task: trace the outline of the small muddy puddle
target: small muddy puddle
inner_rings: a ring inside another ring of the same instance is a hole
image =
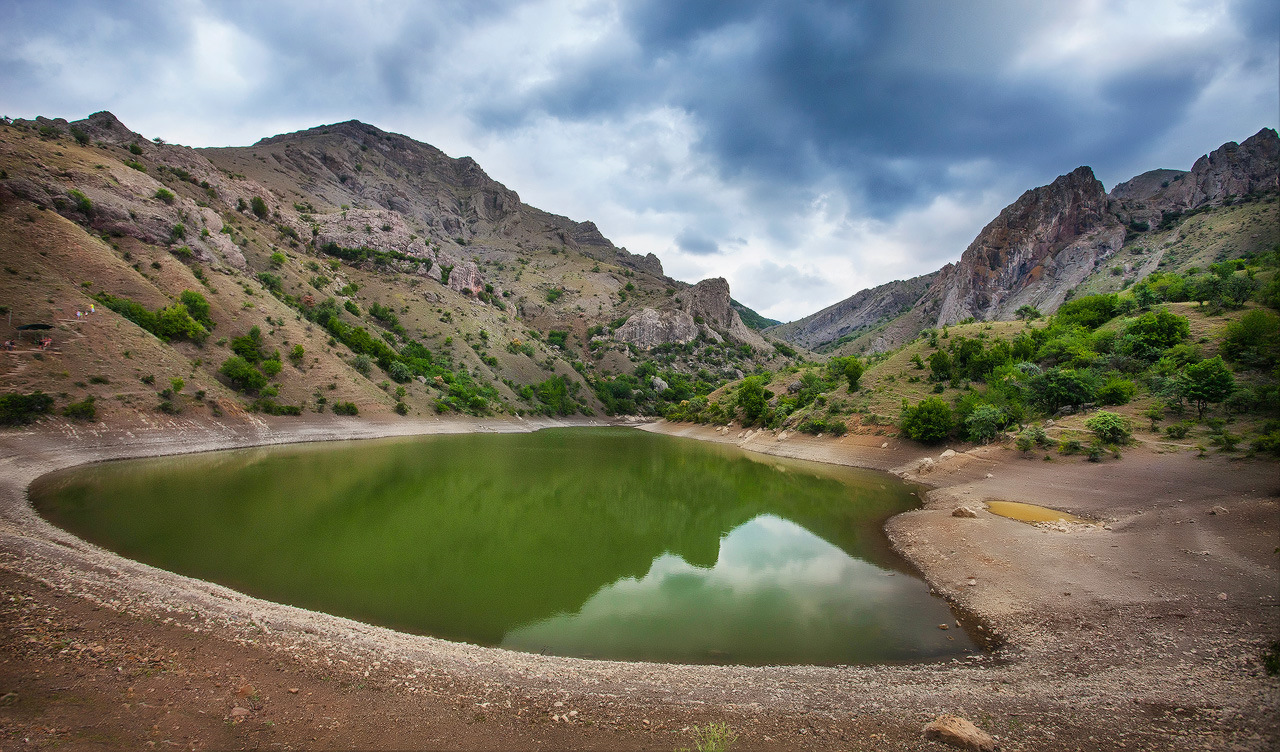
[[[988,508],[991,513],[1012,519],[1029,523],[1058,522],[1093,524],[1093,520],[1082,518],[1065,512],[1027,503],[1009,501],[994,500],[986,502]]]

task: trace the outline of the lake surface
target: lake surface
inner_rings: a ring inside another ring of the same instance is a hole
[[[734,448],[622,429],[556,429],[527,434],[471,434],[251,449],[99,464],[48,475],[32,485],[34,508],[56,525],[128,557],[275,601],[450,640],[563,656],[692,663],[777,664],[853,664],[938,658],[976,649],[962,630],[937,628],[956,617],[890,548],[882,529],[885,518],[918,505],[912,487],[884,474],[747,454]]]

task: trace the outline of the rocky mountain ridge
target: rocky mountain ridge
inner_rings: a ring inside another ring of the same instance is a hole
[[[890,348],[915,336],[922,329],[945,326],[971,318],[980,320],[1009,319],[1024,305],[1048,314],[1057,308],[1075,288],[1121,248],[1132,235],[1165,226],[1185,213],[1224,206],[1236,198],[1280,191],[1280,139],[1273,129],[1264,128],[1239,145],[1233,141],[1198,159],[1190,171],[1153,170],[1120,184],[1108,193],[1089,167],[1080,167],[1045,186],[1028,190],[982,230],[957,260],[935,273],[866,290],[802,320],[766,329],[767,333],[810,348],[830,347],[860,332],[872,333],[863,346],[874,351]],[[928,282],[913,300],[905,301],[926,278]]]

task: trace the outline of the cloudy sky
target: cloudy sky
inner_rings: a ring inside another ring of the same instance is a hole
[[[1280,122],[1280,5],[1271,0],[1143,0],[857,2],[852,0],[439,0],[428,2],[381,0],[166,0],[154,2],[0,0],[0,115],[79,118],[107,108],[136,132],[194,146],[247,145],[265,136],[355,118],[432,144],[455,156],[469,155],[529,204],[579,220],[593,220],[614,243],[660,256],[669,274],[684,280],[727,276],[737,299],[778,320],[798,318],[873,284],[924,273],[956,259],[982,226],[1025,190],[1087,163],[1108,187],[1153,167],[1188,168],[1200,154]]]

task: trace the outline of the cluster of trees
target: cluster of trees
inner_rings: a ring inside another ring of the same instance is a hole
[[[1119,405],[1128,403],[1143,389],[1158,401],[1148,412],[1154,427],[1167,409],[1179,414],[1191,406],[1201,421],[1212,405],[1223,404],[1230,412],[1275,411],[1280,403],[1280,316],[1264,307],[1250,310],[1226,326],[1219,355],[1207,359],[1189,339],[1190,325],[1187,319],[1158,304],[1163,301],[1198,301],[1215,309],[1241,307],[1251,296],[1270,307],[1280,306],[1280,290],[1275,273],[1265,286],[1257,280],[1258,270],[1280,265],[1280,251],[1253,260],[1259,267],[1240,261],[1215,263],[1206,275],[1153,274],[1125,293],[1087,296],[1065,302],[1045,327],[1025,330],[1008,343],[932,332],[924,334],[935,349],[927,360],[917,357],[916,368],[927,370],[939,393],[944,383],[979,382],[982,388],[965,392],[951,404],[936,396],[911,405],[904,402],[900,425],[906,437],[932,443],[954,436],[985,442],[1034,414],[1051,415],[1061,410],[1088,404]],[[1122,433],[1105,410],[1090,420],[1100,443],[1114,443]],[[1231,367],[1261,372],[1246,384],[1239,383]],[[1020,318],[1037,318],[1030,312]]]
[[[185,289],[171,305],[152,311],[137,301],[104,293],[95,296],[97,301],[166,342],[175,339],[185,339],[199,344],[203,343],[215,325],[210,316],[210,305],[201,293]]]
[[[792,416],[800,414],[795,422],[797,429],[811,433],[845,433],[846,427],[838,406],[828,401],[827,394],[842,385],[847,385],[850,392],[856,391],[866,365],[855,356],[832,358],[823,366],[800,369],[785,369],[775,374],[765,371],[745,378],[733,393],[723,401],[710,401],[704,396],[684,400],[670,408],[666,414],[667,419],[709,423],[722,423],[737,419],[745,426],[779,427]],[[797,375],[777,394],[768,387],[786,377]]]

